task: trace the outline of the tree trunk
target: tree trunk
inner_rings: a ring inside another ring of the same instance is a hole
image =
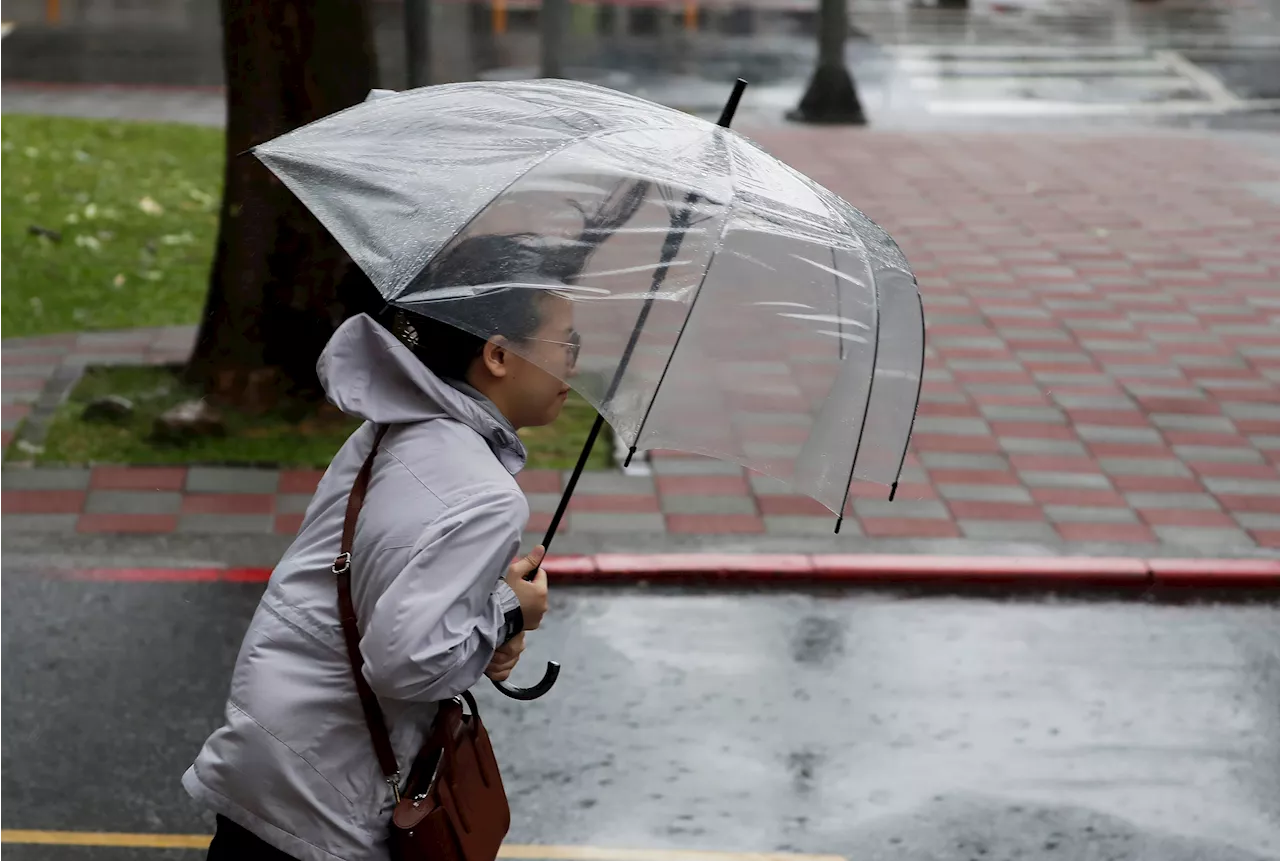
[[[799,106],[788,114],[788,118],[798,122],[865,125],[866,121],[852,76],[847,67],[844,54],[846,38],[849,30],[847,0],[820,0],[818,24],[819,54],[817,66]]]
[[[225,180],[218,239],[206,308],[187,376],[221,403],[255,412],[288,397],[312,402],[321,398],[314,365],[329,336],[347,316],[377,307],[378,300],[368,281],[316,219],[247,149],[338,110],[360,102],[376,84],[376,65],[369,12],[365,0],[221,0],[227,103]]]

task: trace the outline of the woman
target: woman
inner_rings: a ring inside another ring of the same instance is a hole
[[[514,478],[527,457],[516,431],[554,421],[565,403],[578,352],[570,302],[549,290],[516,288],[466,299],[472,332],[399,310],[386,327],[362,314],[339,327],[321,357],[318,371],[330,401],[366,423],[343,446],[323,476],[296,540],[275,569],[243,642],[233,674],[224,723],[208,740],[182,781],[189,794],[219,814],[209,858],[294,858],[302,861],[384,859],[392,798],[380,772],[354,684],[338,616],[333,561],[338,552],[348,494],[380,426],[390,426],[377,455],[353,545],[353,588],[366,680],[382,702],[397,761],[408,769],[441,702],[489,678],[506,680],[523,650],[523,631],[537,629],[548,606],[541,547],[512,564],[528,515],[527,503]],[[434,284],[562,284],[572,273],[528,236],[486,236],[460,243],[428,276]]]

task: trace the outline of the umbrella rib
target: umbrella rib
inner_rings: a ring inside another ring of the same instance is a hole
[[[865,431],[875,385],[881,327],[880,322],[880,289],[873,272],[872,282],[874,286],[875,335],[873,346],[871,377],[853,457],[835,528],[835,534],[839,534],[844,518]]]
[[[889,501],[893,501],[896,495],[905,461],[908,452],[911,435],[914,429],[914,423],[918,415],[918,406],[922,390],[924,366],[926,358],[925,331],[925,321],[923,309],[923,301],[917,288],[917,301],[920,307],[921,335],[921,343],[920,362],[918,368],[917,394],[911,422],[904,443],[903,449],[895,479],[891,486]]]
[[[636,452],[645,426],[680,345],[699,298],[732,220],[726,216],[708,261],[675,340],[649,402],[638,426],[627,456],[624,462],[624,469],[629,465]],[[728,145],[723,135],[720,139],[726,150],[729,179],[729,197],[725,205],[726,212],[732,208],[736,187],[732,157],[728,152]],[[693,203],[689,203],[684,215],[687,215]],[[672,258],[676,254],[677,249],[673,249]]]
[[[843,334],[842,296],[840,279],[833,275],[833,280],[836,290],[836,302],[837,310],[836,314],[840,335],[837,339],[838,345],[839,360],[843,362],[845,358],[845,348]],[[833,271],[838,268],[836,249],[831,247],[832,265]]]

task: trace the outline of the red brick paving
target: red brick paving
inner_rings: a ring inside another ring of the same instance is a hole
[[[1210,493],[1215,481],[1280,481],[1280,447],[1261,449],[1262,437],[1280,435],[1280,356],[1261,353],[1280,346],[1280,206],[1251,192],[1245,183],[1280,183],[1280,169],[1240,143],[1200,135],[1126,136],[1122,135],[906,134],[787,128],[758,131],[761,145],[853,201],[897,239],[918,274],[928,319],[930,351],[919,414],[931,424],[917,434],[898,498],[937,500],[936,484],[1024,487],[1029,471],[1106,477],[1108,487],[1028,487],[1033,503],[949,501],[938,519],[883,516],[852,518],[869,537],[954,538],[960,535],[955,519],[1043,521],[1042,505],[1129,508],[1123,493]],[[4,344],[6,421],[24,414],[45,381],[22,373],[80,354],[113,353],[157,362],[180,354],[188,330],[127,336],[64,336]],[[1180,509],[1142,510],[1142,523],[1054,523],[1063,541],[1156,542],[1152,525],[1236,528],[1233,514],[1280,514],[1280,493],[1232,493],[1222,484],[1218,510]],[[616,516],[661,511],[662,496],[743,497],[752,492],[744,475],[664,475],[634,482],[635,492],[580,493],[573,510]],[[183,490],[186,470],[97,467],[87,486],[91,490]],[[734,390],[724,397],[725,409],[756,411],[800,406],[816,375],[801,376],[794,395],[779,392],[796,376],[769,372],[754,382],[773,381],[775,391]],[[83,490],[5,490],[4,513],[65,514],[83,510]],[[666,514],[669,531],[760,532],[763,517],[726,514]],[[242,514],[274,512],[272,496],[186,497],[183,512]],[[175,515],[80,515],[80,530],[165,530],[177,527]],[[762,516],[823,517],[825,508],[781,490],[756,497]],[[738,442],[777,446],[803,442],[802,428],[738,423]],[[517,479],[527,493],[559,493],[560,471],[528,471]],[[279,493],[310,494],[319,473],[287,470],[280,477]],[[1007,408],[1056,406],[1067,422],[1038,421]],[[1280,546],[1279,530],[1255,529],[1247,536],[1258,547]],[[885,499],[886,488],[856,484],[851,499]],[[287,535],[302,521],[300,513],[276,515],[276,530]],[[965,434],[946,432],[946,419],[968,420]],[[1272,331],[1225,332],[1222,327],[1271,325]],[[541,532],[551,514],[533,514],[529,531]],[[1250,272],[1223,271],[1221,262],[1252,267]],[[1006,369],[983,368],[982,362],[1013,363]],[[788,475],[789,463],[780,459],[775,472]],[[1219,421],[1169,421],[1175,416]]]

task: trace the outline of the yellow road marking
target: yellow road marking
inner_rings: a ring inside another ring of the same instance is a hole
[[[204,835],[156,834],[50,831],[4,829],[0,834],[0,844],[30,844],[97,847],[207,849],[212,837]]]
[[[843,856],[778,853],[743,853],[712,851],[612,848],[606,847],[515,844],[502,847],[498,857],[515,861],[848,861]],[[0,831],[0,843],[123,848],[204,850],[208,847],[211,837],[205,835],[50,831],[5,829]]]

